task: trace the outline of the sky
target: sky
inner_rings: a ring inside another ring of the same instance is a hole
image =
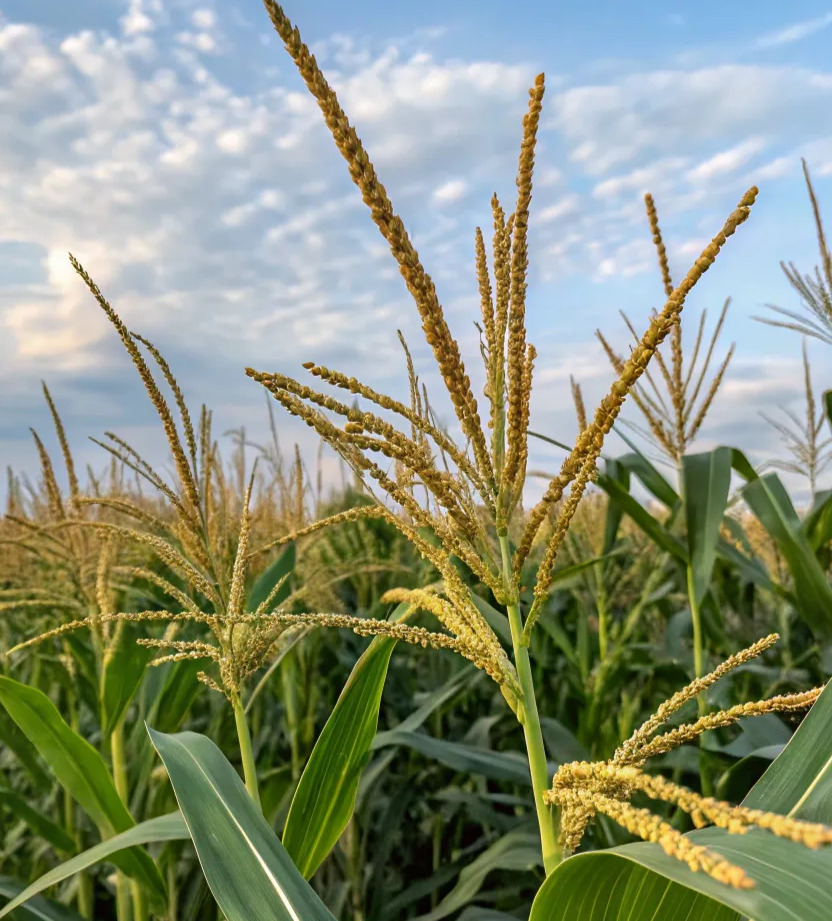
[[[752,6],[720,2],[558,3],[473,0],[380,3],[375,0],[289,0],[284,7],[334,87],[431,276],[485,416],[477,321],[482,322],[474,269],[474,230],[482,226],[490,249],[492,193],[512,212],[522,120],[535,75],[546,76],[530,221],[526,329],[537,350],[530,428],[572,445],[577,433],[568,375],[579,380],[590,413],[608,390],[614,376],[595,329],[625,356],[634,341],[619,311],[642,333],[666,299],[644,210],[644,192],[654,196],[674,282],[678,283],[752,183],[761,189],[752,213],[687,299],[682,316],[686,357],[690,357],[701,313],[708,313],[699,365],[726,297],[733,299],[706,380],[715,372],[732,341],[737,345],[722,386],[690,452],[738,446],[754,464],[789,457],[780,435],[759,413],[787,422],[784,409],[806,418],[800,334],[755,322],[773,304],[811,317],[780,268],[781,259],[807,274],[819,263],[818,242],[800,160],[806,158],[823,214],[832,214],[832,55],[832,6],[808,0],[793,6],[766,0]],[[0,466],[37,478],[37,457],[30,426],[44,439],[65,484],[57,442],[40,382],[45,380],[61,413],[78,467],[104,471],[110,455],[88,439],[112,430],[158,468],[172,471],[160,423],[116,332],[67,259],[73,252],[130,329],[151,340],[173,368],[194,417],[207,403],[226,460],[234,445],[223,433],[245,426],[249,440],[268,441],[267,392],[243,370],[279,371],[318,387],[300,365],[315,360],[408,403],[408,380],[396,329],[401,329],[439,417],[458,438],[459,430],[413,302],[308,92],[259,1],[83,0],[73,4],[0,0]],[[287,457],[295,443],[314,472],[318,436],[272,401]],[[528,468],[556,473],[564,454],[532,438]],[[808,339],[816,397],[825,389],[830,345]],[[810,499],[806,478],[780,473],[798,506]],[[324,449],[324,483],[342,482],[337,456]],[[547,481],[530,476],[524,496],[527,507],[540,497]],[[612,458],[630,450],[613,431],[603,452]],[[644,424],[630,400],[620,418]]]

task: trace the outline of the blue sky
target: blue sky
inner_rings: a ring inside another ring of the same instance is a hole
[[[751,184],[761,187],[755,210],[687,300],[683,316],[688,357],[703,308],[709,337],[726,297],[733,299],[711,366],[712,374],[732,341],[738,343],[726,379],[692,451],[727,444],[743,449],[754,463],[787,455],[777,432],[757,415],[785,406],[804,418],[801,336],[755,322],[767,303],[804,312],[779,263],[783,259],[809,274],[818,262],[817,240],[800,163],[806,157],[823,213],[832,210],[832,134],[826,114],[832,101],[832,7],[820,3],[743,5],[711,2],[558,4],[471,2],[380,3],[309,0],[284,5],[335,87],[432,277],[478,394],[483,384],[475,327],[480,311],[473,269],[473,228],[489,229],[492,191],[510,212],[527,89],[541,70],[547,75],[531,216],[527,327],[538,352],[531,427],[571,444],[576,435],[568,374],[581,381],[589,410],[607,393],[613,374],[594,331],[598,327],[621,354],[633,341],[619,310],[642,332],[664,296],[643,207],[643,192],[652,192],[677,284]],[[28,428],[34,426],[59,458],[39,380],[45,379],[61,411],[77,461],[103,471],[109,457],[87,437],[115,431],[161,468],[168,462],[160,426],[119,338],[68,262],[67,250],[77,256],[129,327],[155,342],[174,370],[194,415],[203,401],[214,411],[214,434],[244,425],[251,440],[266,441],[265,391],[242,373],[246,366],[308,379],[300,364],[310,359],[358,377],[374,388],[407,400],[407,380],[395,329],[401,328],[441,418],[458,431],[413,304],[320,116],[259,2],[213,4],[188,0],[102,0],[65,4],[0,0],[0,462],[34,475],[37,457]],[[317,436],[274,404],[286,453],[296,441],[314,471]],[[829,346],[809,340],[817,394],[832,384],[823,376]],[[533,440],[530,468],[557,470],[562,456]],[[805,479],[782,475],[799,504],[809,498]],[[340,483],[338,460],[326,451],[324,480]],[[529,479],[526,503],[538,499],[545,481]],[[613,456],[628,450],[613,433],[605,450]],[[631,404],[622,417],[642,422]],[[219,438],[228,459],[232,441]]]

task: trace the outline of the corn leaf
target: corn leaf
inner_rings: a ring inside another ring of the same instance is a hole
[[[493,780],[511,782],[531,788],[531,780],[527,759],[518,753],[497,751],[433,737],[422,732],[407,732],[397,728],[379,734],[374,747],[397,745],[412,748],[432,760],[442,763],[456,771],[468,774],[476,774]]]
[[[291,591],[292,574],[296,563],[296,548],[293,540],[255,581],[248,595],[247,604],[247,610],[253,613],[268,596],[274,587],[282,578],[289,576],[277,592],[272,603],[274,610],[288,597]]]
[[[827,639],[832,636],[832,590],[805,534],[798,516],[778,476],[772,472],[756,479],[746,485],[742,492],[747,503],[781,551],[794,580],[798,612],[815,634]]]
[[[309,879],[334,846],[352,816],[361,774],[369,759],[372,743],[376,734],[381,697],[391,656],[397,641],[386,637],[375,637],[356,663],[313,749],[294,795],[283,831],[282,844],[304,877]],[[390,619],[399,622],[409,616],[410,605],[402,602],[394,611]]]
[[[83,921],[80,915],[66,906],[41,896],[37,896],[26,907],[18,908],[13,921]],[[7,901],[12,899],[25,888],[25,884],[7,876],[0,876],[0,899]]]
[[[832,873],[832,848],[814,852],[802,845],[779,838],[766,831],[755,828],[744,835],[732,835],[721,829],[709,828],[685,836],[691,841],[708,847],[744,869],[756,882],[755,889],[736,889],[717,882],[702,872],[692,872],[685,864],[666,855],[657,844],[635,843],[600,852],[580,854],[565,861],[549,876],[535,899],[529,921],[554,921],[567,918],[571,921],[670,921],[682,916],[688,921],[736,921],[740,914],[758,921],[827,921],[832,914],[832,894],[827,883]]]
[[[743,800],[743,806],[786,814],[796,818],[832,825],[832,681],[826,687],[779,755]]]
[[[148,713],[148,723],[152,722],[157,731],[173,732],[179,729],[199,691],[202,686],[196,677],[199,671],[205,667],[201,660],[184,660],[157,667],[160,670],[169,668],[159,691],[154,697]]]
[[[238,774],[211,740],[200,734],[188,732],[167,735],[148,729],[152,740],[166,767],[178,802],[196,849],[207,883],[227,921],[334,921],[333,917],[297,869],[283,846],[249,796]]]
[[[28,825],[34,832],[59,850],[72,851],[75,846],[74,840],[63,827],[57,824],[32,806],[21,794],[9,789],[0,789],[0,805],[5,807]]]
[[[488,873],[496,869],[523,871],[541,865],[540,832],[523,827],[512,830],[497,840],[460,872],[458,882],[433,910],[417,917],[414,921],[440,921],[471,902],[478,895]]]
[[[19,886],[13,892],[0,885],[0,893],[14,896],[0,912],[0,918],[5,917],[12,910],[32,900],[27,906],[27,910],[34,911],[39,903],[37,895],[45,889],[106,860],[117,863],[115,855],[128,848],[149,843],[190,839],[188,830],[180,810],[145,821],[86,850],[54,868],[27,887]],[[33,915],[51,920],[52,915]],[[21,914],[21,919],[29,916]]]
[[[599,473],[597,482],[615,504],[625,513],[662,549],[670,553],[686,566],[688,559],[686,551],[682,543],[637,500],[618,480],[601,473]]]
[[[97,826],[104,839],[135,826],[134,819],[120,798],[102,756],[67,724],[50,699],[41,691],[0,675],[0,702],[47,763],[58,781],[81,806]],[[142,883],[157,901],[165,900],[165,885],[156,865],[146,852],[135,849],[117,856],[113,861],[123,872]]]
[[[616,462],[638,477],[649,492],[672,512],[679,505],[681,500],[671,484],[664,478],[660,472],[627,436],[617,427],[614,432],[629,446],[633,453],[616,459]]]
[[[685,455],[682,459],[682,487],[689,562],[689,577],[692,581],[695,604],[700,605],[709,586],[716,557],[717,544],[729,494],[731,476],[732,450],[726,447],[719,447],[710,452]]]
[[[812,550],[816,553],[832,539],[832,490],[825,490],[814,494],[812,506],[806,514],[801,524],[801,529],[809,541]]]
[[[114,642],[105,655],[102,673],[101,690],[101,722],[102,732],[106,737],[112,733],[137,691],[150,661],[157,651],[152,648],[138,645],[136,641],[143,634],[138,625],[127,621],[120,621],[117,626]]]
[[[702,872],[692,872],[684,863],[666,855],[659,845],[639,842],[603,851],[579,854],[566,860],[551,873],[535,898],[529,921],[675,921],[682,916],[687,921],[737,921],[741,916],[759,921],[827,921],[832,915],[832,846],[814,850],[755,827],[742,836],[717,828],[706,828],[684,836],[695,843],[706,845],[746,871],[756,884],[754,889],[735,889],[718,882]],[[832,824],[832,688],[828,685],[788,744],[744,800],[742,805]]]
[[[52,782],[48,774],[41,764],[36,750],[29,740],[4,709],[0,709],[0,740],[7,749],[15,755],[20,763],[27,771],[33,786],[39,794],[46,792],[52,787]]]

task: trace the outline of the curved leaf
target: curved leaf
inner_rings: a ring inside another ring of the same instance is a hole
[[[478,774],[491,779],[511,782],[526,786],[532,786],[528,762],[521,754],[513,752],[502,752],[437,738],[421,732],[409,732],[397,729],[393,729],[378,734],[372,748],[390,745],[400,745],[412,748],[429,758],[461,772]],[[554,769],[550,764],[550,771]]]
[[[605,474],[599,473],[597,481],[599,486],[607,493],[611,501],[615,503],[662,549],[670,553],[681,562],[687,566],[688,558],[686,550],[681,541],[669,532],[664,525],[660,522],[629,492],[624,488],[618,480],[610,478]]]
[[[568,859],[547,878],[534,900],[528,921],[656,921],[663,918],[690,921],[739,921],[739,914],[731,908],[717,904],[705,895],[694,892],[677,883],[665,879],[646,868],[609,851],[577,855]]]
[[[18,909],[15,915],[14,921],[83,921],[81,916],[66,906],[38,895],[30,904]],[[16,896],[25,888],[25,884],[19,882],[11,877],[0,876],[0,898],[10,900]]]
[[[41,691],[0,675],[0,702],[46,761],[59,782],[88,814],[98,828],[104,839],[135,826],[135,822],[119,795],[102,756],[67,724],[50,699]],[[165,900],[165,885],[156,865],[147,853],[136,849],[117,856],[113,862],[125,873],[143,883],[157,900]]]
[[[682,862],[666,855],[658,845],[646,843],[630,844],[600,852],[583,853],[567,859],[550,874],[535,899],[529,921],[625,921],[669,921],[683,916],[687,921],[736,921],[738,912],[757,921],[827,921],[832,915],[832,893],[827,882],[832,874],[832,847],[815,851],[757,828],[742,835],[732,835],[719,828],[707,828],[684,836],[691,841],[708,847],[744,869],[757,885],[752,889],[736,889],[718,882],[703,872],[693,872]]]
[[[720,535],[717,545],[717,553],[720,558],[732,564],[743,578],[756,585],[772,593],[796,606],[798,602],[794,594],[789,590],[772,580],[763,562],[758,558],[749,558]],[[747,537],[739,522],[727,515],[722,521],[736,538],[747,544]]]
[[[814,632],[826,638],[832,636],[832,590],[810,544],[790,499],[777,475],[772,472],[747,484],[742,491],[748,505],[773,539],[782,553],[794,580],[794,592],[797,598],[797,611]]]
[[[155,648],[138,645],[136,641],[143,634],[137,624],[125,621],[119,621],[116,627],[115,638],[104,659],[101,683],[101,729],[106,738],[112,733],[136,693],[146,671],[149,662],[156,652]]]
[[[749,791],[749,784],[759,780],[770,765],[782,752],[786,746],[774,744],[757,749],[749,753],[725,770],[719,779],[715,792],[716,798],[731,802],[739,802]]]
[[[428,717],[465,687],[469,689],[484,679],[486,673],[467,662],[463,662],[458,669],[445,684],[427,694],[422,704],[395,727],[396,730],[413,731],[419,729]],[[382,733],[376,735],[370,749],[378,748],[377,740]]]
[[[17,758],[29,774],[34,787],[40,793],[48,792],[52,785],[52,780],[39,761],[36,749],[4,709],[0,709],[0,740]]]
[[[681,500],[671,484],[664,477],[660,472],[629,438],[617,427],[614,431],[630,448],[634,452],[616,459],[617,463],[636,476],[653,496],[670,510],[674,510]]]
[[[682,486],[690,571],[693,586],[694,604],[700,605],[709,586],[716,557],[716,548],[729,494],[731,474],[732,450],[726,447],[719,447],[710,452],[684,455],[682,459]]]
[[[249,612],[255,612],[261,603],[265,601],[274,587],[283,578],[290,575],[294,569],[296,561],[296,548],[293,540],[268,567],[256,579],[248,595],[246,607]],[[274,597],[272,603],[275,609],[288,597],[291,591],[291,578],[287,578]]]
[[[75,849],[75,842],[66,830],[33,807],[23,796],[10,789],[0,789],[0,806],[5,806],[29,826],[34,832],[59,850],[70,852]]]
[[[787,814],[793,817],[832,825],[832,682],[829,682],[780,754],[750,791],[741,804],[747,807]]]
[[[375,637],[356,663],[313,749],[293,797],[282,835],[282,844],[304,877],[309,879],[331,850],[346,827],[353,813],[361,774],[370,756],[371,747],[376,734],[381,697],[391,656],[397,641],[386,637]],[[413,608],[409,603],[401,603],[389,618],[395,621],[405,620]]]
[[[620,506],[613,502],[607,502],[602,550],[605,553],[611,550],[615,543],[623,515],[623,511]],[[629,491],[630,485],[630,472],[627,467],[612,459],[606,459],[604,467],[605,476],[618,482],[624,491]]]
[[[832,877],[832,845],[815,851],[755,827],[740,836],[714,827],[690,833],[684,837],[724,855],[730,862],[743,868],[756,883],[755,889],[740,890],[726,886],[666,855],[658,845],[639,842],[603,851],[580,854],[566,860],[551,873],[536,897],[529,921],[603,921],[664,921],[683,917],[688,921],[737,921],[740,915],[759,921],[821,921],[832,917],[832,892],[827,881]],[[745,798],[742,805],[827,823],[832,820],[832,682],[815,703],[788,744]]]
[[[832,539],[832,490],[827,490],[814,493],[812,506],[801,521],[801,529],[809,541],[810,545],[815,553]]]
[[[205,665],[199,660],[189,659],[169,664],[169,669],[157,694],[154,698],[148,714],[148,722],[153,721],[158,731],[173,732],[179,729],[199,691],[202,686],[196,676]],[[167,664],[158,669],[168,668]]]
[[[416,917],[415,921],[438,921],[469,904],[480,890],[488,873],[495,869],[514,870],[526,870],[542,864],[539,832],[520,828],[509,832],[497,840],[460,872],[457,884],[439,903],[431,912]]]
[[[113,855],[130,847],[156,842],[189,839],[190,834],[180,811],[176,811],[135,825],[128,830],[104,841],[75,856],[49,871],[26,888],[19,887],[16,895],[0,912],[0,919],[13,909],[36,896],[45,889],[62,881],[77,873],[106,860],[116,863]]]
[[[191,732],[167,735],[147,729],[167,769],[176,797],[195,846],[207,883],[227,921],[336,921],[304,879],[247,792],[239,776],[214,743],[205,736]]]

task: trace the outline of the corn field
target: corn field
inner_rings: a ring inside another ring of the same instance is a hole
[[[61,396],[42,386],[59,452],[32,430],[41,465],[36,483],[8,469],[8,506],[0,524],[0,918],[129,921],[292,921],[715,919],[826,921],[832,916],[832,586],[832,491],[818,488],[829,458],[832,388],[815,397],[805,337],[832,344],[832,263],[807,165],[803,166],[822,257],[814,278],[783,266],[810,319],[777,307],[781,319],[755,318],[802,335],[807,417],[795,430],[770,417],[791,457],[755,467],[735,444],[697,453],[690,450],[729,370],[734,345],[709,378],[709,366],[729,304],[726,300],[700,367],[705,314],[689,361],[681,349],[684,300],[752,216],[758,188],[743,192],[681,281],[671,276],[654,198],[644,201],[666,303],[643,332],[626,320],[635,340],[626,355],[597,331],[610,365],[610,391],[590,413],[574,378],[575,433],[534,432],[529,421],[536,351],[526,334],[525,302],[536,136],[546,93],[543,74],[532,85],[521,127],[516,204],[509,215],[494,194],[491,229],[474,233],[485,389],[476,396],[435,287],[336,95],[279,3],[263,0],[268,17],[313,98],[413,300],[465,441],[459,445],[440,423],[400,332],[409,406],[329,367],[305,362],[306,379],[245,367],[267,394],[271,443],[253,445],[241,428],[224,460],[205,404],[193,416],[173,370],[151,341],[126,327],[87,267],[70,254],[71,265],[125,348],[165,431],[175,474],[167,479],[115,432],[96,442],[108,453],[106,473],[79,475],[60,415]],[[304,421],[341,461],[343,489],[325,494],[295,448],[288,460],[278,432],[287,413]],[[776,470],[807,477],[810,507],[796,509]],[[641,446],[622,431],[619,412],[629,397],[642,416]],[[528,470],[529,438],[547,447],[551,467]],[[603,450],[613,426],[631,450],[614,458]],[[542,499],[524,509],[523,490],[532,477],[544,483]],[[649,458],[645,444],[665,459],[670,476]]]

